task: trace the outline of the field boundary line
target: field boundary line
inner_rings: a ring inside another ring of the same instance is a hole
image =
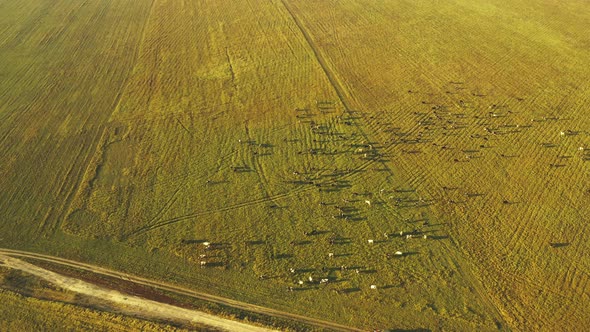
[[[157,0],[153,0],[141,31],[141,36],[137,43],[133,56],[132,65],[129,70],[124,81],[120,84],[118,92],[113,102],[111,112],[105,122],[99,125],[98,133],[95,137],[98,141],[90,147],[87,154],[84,158],[84,165],[80,167],[80,171],[75,179],[71,189],[66,196],[61,210],[55,218],[55,220],[52,224],[48,224],[49,220],[44,220],[40,227],[40,235],[50,235],[54,234],[67,218],[72,211],[70,211],[73,203],[79,192],[83,182],[91,166],[92,161],[101,144],[108,144],[104,136],[108,133],[108,125],[112,120],[112,116],[120,107],[122,96],[128,85],[129,80],[137,63],[145,37],[145,33],[150,17],[151,17]]]
[[[300,31],[305,40],[313,53],[315,58],[322,69],[328,80],[335,91],[339,99],[343,105],[346,111],[349,112],[351,108],[344,96],[344,90],[339,83],[332,73],[329,69],[327,64],[313,40],[301,22],[286,3],[285,0],[280,0],[289,15],[293,21]]]
[[[350,96],[354,100],[350,93],[346,93],[345,90],[337,77],[332,71],[318,48],[305,27],[286,2],[285,0],[281,0],[283,6],[299,30],[313,53],[316,60],[323,71],[343,106],[345,111],[349,116],[352,115],[353,111],[345,96]],[[391,176],[393,173],[389,166],[379,159],[375,160],[369,160],[367,165],[378,161],[382,166]],[[354,126],[359,133],[368,141],[370,141],[368,134],[364,132],[355,121]]]
[[[147,27],[152,16],[154,9],[155,5],[158,0],[152,0],[148,13],[141,31],[141,36],[138,41],[133,57],[133,64],[124,82],[122,82],[114,104],[110,115],[106,123],[109,123],[113,121],[113,115],[117,113],[120,108],[122,97],[129,84],[130,77],[132,76],[134,72],[145,41]]]
[[[350,106],[346,100],[344,89],[333,73],[330,70],[328,65],[311,37],[301,22],[287,4],[285,0],[281,0],[281,2],[301,32],[308,44],[320,66],[324,72],[327,78],[333,87],[347,114],[353,114]],[[495,304],[491,298],[487,297],[482,291],[482,286],[472,277],[472,271],[461,264],[456,263],[460,273],[464,276],[475,289],[482,302],[495,311],[499,318],[504,320],[499,308]],[[385,162],[377,160],[389,174],[391,176],[395,175]],[[366,133],[355,123],[356,128],[367,141],[371,141]],[[384,151],[389,152],[395,147],[395,143],[389,146],[384,146]],[[453,243],[457,253],[456,255],[460,255],[461,251],[455,242]],[[415,126],[414,132],[421,127]],[[453,261],[458,261],[457,257],[453,257]],[[507,326],[505,320],[503,325]],[[451,101],[456,105],[458,103]],[[385,204],[389,205],[387,200]],[[428,77],[425,73],[423,76]],[[432,80],[428,80],[432,83]]]

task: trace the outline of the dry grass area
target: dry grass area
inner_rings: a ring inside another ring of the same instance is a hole
[[[27,297],[7,290],[0,289],[0,299],[4,303],[0,309],[0,328],[5,331],[29,331],[33,332],[41,330],[67,330],[71,331],[82,330],[105,331],[185,331],[174,327],[150,322],[85,308],[73,305]]]
[[[0,161],[0,246],[51,253],[156,277],[241,300],[364,328],[422,328],[434,330],[578,330],[590,321],[588,234],[590,137],[588,112],[590,61],[590,7],[582,1],[452,1],[437,3],[422,1],[180,1],[19,1],[0,0],[0,145],[5,153]]]
[[[269,332],[274,330],[248,324],[224,318],[188,308],[181,307],[159,301],[155,301],[91,283],[79,279],[66,276],[21,260],[1,255],[2,266],[18,271],[23,276],[13,276],[12,284],[19,282],[23,279],[26,280],[25,284],[31,284],[31,279],[40,283],[44,283],[57,290],[59,297],[68,297],[67,294],[76,294],[75,298],[70,300],[71,303],[77,304],[125,315],[174,324],[187,329],[196,330],[258,332]],[[28,287],[33,288],[30,292],[39,293],[38,287]],[[98,319],[88,319],[87,324],[90,325]],[[45,288],[41,288],[42,293],[50,293]],[[18,287],[16,291],[23,291]],[[51,295],[47,298],[54,299]],[[136,327],[138,331],[142,327]],[[65,294],[61,294],[60,290]]]
[[[0,290],[0,299],[3,303],[0,307],[0,328],[4,331],[30,331],[34,332],[42,330],[69,331],[83,330],[106,331],[184,331],[186,330],[135,318],[125,317],[120,315],[87,308],[79,305],[89,306],[88,299],[50,284],[32,276],[18,271],[6,269],[4,267],[0,269],[0,282],[3,286]]]

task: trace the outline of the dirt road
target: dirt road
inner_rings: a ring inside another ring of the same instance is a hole
[[[119,304],[126,304],[132,307],[142,308],[148,302],[150,313],[155,316],[172,315],[163,317],[178,317],[178,319],[201,319],[201,323],[225,329],[229,328],[213,324],[218,320],[223,324],[242,324],[244,328],[240,328],[236,325],[232,325],[228,330],[237,331],[270,331],[263,328],[244,324],[210,315],[141,298],[122,294],[115,291],[105,289],[76,279],[63,276],[17,259],[15,257],[30,258],[70,267],[106,276],[123,279],[141,285],[196,298],[251,312],[292,320],[333,331],[362,331],[362,330],[316,319],[280,311],[208,294],[166,283],[83,263],[52,256],[8,249],[0,249],[0,262],[5,266],[18,269],[36,275],[60,286],[86,295],[96,296],[81,291],[96,292],[100,297],[108,300],[117,299]],[[112,292],[119,293],[115,297]],[[207,318],[209,323],[204,322]]]
[[[219,329],[230,331],[260,332],[273,331],[270,329],[241,323],[202,312],[187,309],[134,296],[124,294],[114,290],[103,288],[81,280],[64,276],[12,257],[0,255],[0,264],[6,267],[23,271],[43,279],[61,288],[81,294],[109,302],[122,307],[124,312],[150,318],[158,318],[176,321],[185,321],[202,324]]]

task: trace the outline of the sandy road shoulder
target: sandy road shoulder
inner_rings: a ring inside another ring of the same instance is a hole
[[[16,269],[33,275],[43,279],[57,286],[67,290],[106,301],[115,304],[127,313],[140,315],[144,317],[161,318],[172,320],[176,320],[187,321],[206,325],[220,329],[231,331],[250,331],[254,332],[263,331],[273,331],[273,330],[261,327],[246,324],[205,313],[175,306],[121,293],[117,291],[108,289],[77,279],[64,276],[18,259],[0,254],[0,266]]]

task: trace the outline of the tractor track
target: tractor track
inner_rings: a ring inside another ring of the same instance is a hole
[[[345,113],[352,117],[354,112],[345,98],[345,92],[343,87],[332,71],[305,27],[294,13],[285,0],[281,0],[281,2],[307,42],[316,59],[336,93],[345,110]],[[503,320],[503,316],[499,308],[485,292],[481,284],[472,276],[472,272],[459,262],[456,256],[452,258],[460,272],[464,277],[474,288],[483,302],[492,310],[496,313],[497,318],[502,320],[503,326],[509,326]],[[386,162],[379,159],[375,160],[369,160],[369,162],[379,162],[383,168],[387,172],[389,176],[394,176],[393,172]],[[360,128],[359,124],[354,121],[354,125],[357,130],[366,140],[370,142],[368,135]],[[384,145],[382,150],[388,153],[395,149],[397,146],[396,144]],[[418,124],[411,129],[411,133],[414,133],[422,128]],[[432,79],[424,73],[424,75],[432,86],[435,86]],[[457,102],[449,98],[447,99],[455,106],[460,106]],[[453,242],[454,251],[460,248],[457,243]],[[386,199],[385,204],[390,208],[389,202]],[[367,123],[371,126],[371,120]]]

